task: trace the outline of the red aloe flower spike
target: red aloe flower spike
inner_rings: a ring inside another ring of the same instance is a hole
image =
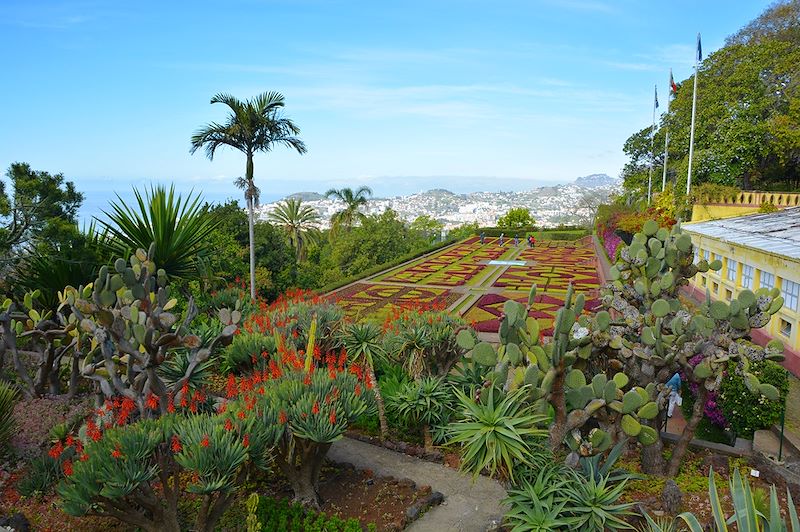
[[[249,447],[249,434],[245,434],[243,438],[243,442],[242,443],[245,448]]]
[[[200,440],[200,445],[205,448],[209,447],[210,444],[208,435],[204,435],[201,441]]]
[[[62,467],[63,471],[66,476],[69,476],[73,474],[73,466],[71,461],[70,460],[66,460],[62,465]]]
[[[112,457],[116,458],[120,458],[123,456],[119,447],[118,445],[111,453]]]
[[[312,407],[312,414],[316,414],[315,415],[319,413],[319,405],[318,401],[315,401]]]
[[[178,453],[182,450],[182,446],[177,436],[178,435],[173,435],[171,443],[171,449],[173,453]]]

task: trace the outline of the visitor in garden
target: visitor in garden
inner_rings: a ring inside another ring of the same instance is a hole
[[[535,247],[536,241],[535,236],[531,235],[530,239],[531,243],[531,248]]]
[[[516,236],[515,234],[514,241],[514,247],[518,247],[519,245],[519,236]]]
[[[682,406],[682,399],[680,395],[681,381],[680,375],[676,372],[665,385],[670,388],[669,402],[668,407],[668,417],[672,417],[675,405]]]
[[[499,238],[499,245],[502,247],[504,244],[504,233],[501,233],[500,237]]]
[[[481,232],[480,235],[480,242],[482,246],[485,242],[485,232]]]

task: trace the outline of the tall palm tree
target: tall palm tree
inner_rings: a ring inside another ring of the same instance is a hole
[[[362,221],[366,216],[360,211],[361,207],[365,206],[372,195],[372,191],[368,186],[363,186],[354,191],[350,188],[334,189],[328,190],[325,195],[341,201],[345,203],[345,208],[337,212],[332,216],[331,221],[332,228],[345,227],[352,227],[356,221]]]
[[[307,205],[302,205],[302,199],[290,198],[276,205],[275,210],[268,215],[268,220],[283,228],[296,252],[296,258],[298,262],[304,260],[306,244],[317,242],[319,234],[317,224],[319,220],[319,216],[315,209]]]
[[[199,148],[204,148],[209,159],[212,160],[218,147],[226,146],[240,151],[246,155],[246,170],[244,178],[238,178],[234,184],[244,189],[249,216],[250,266],[250,280],[251,298],[255,299],[254,209],[258,201],[259,191],[254,182],[253,158],[256,152],[270,152],[276,146],[280,145],[293,149],[302,154],[307,151],[305,144],[298,136],[300,129],[293,121],[283,116],[284,98],[282,94],[275,92],[266,92],[246,101],[242,101],[228,94],[220,93],[213,97],[209,103],[223,103],[229,107],[230,112],[224,124],[212,122],[196,131],[192,137],[190,153],[194,154]]]

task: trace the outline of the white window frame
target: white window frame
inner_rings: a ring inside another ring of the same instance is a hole
[[[790,338],[792,333],[793,325],[790,321],[779,317],[779,323],[778,327],[779,329],[779,333],[783,336]]]
[[[726,276],[729,281],[733,281],[735,284],[737,272],[737,266],[738,264],[736,260],[728,258],[727,261],[727,274]]]
[[[748,289],[752,289],[754,281],[755,273],[755,268],[752,266],[742,262],[742,268],[741,287]]]
[[[784,307],[785,307],[793,311],[797,311],[800,300],[800,283],[783,278],[782,280],[781,287],[782,295],[784,299]]]
[[[771,289],[775,287],[776,278],[774,274],[762,270],[760,277],[760,288],[766,288]],[[765,284],[764,280],[765,276],[770,280],[770,284]]]

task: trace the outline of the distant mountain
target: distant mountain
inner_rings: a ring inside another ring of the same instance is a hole
[[[294,193],[286,197],[286,199],[299,199],[302,201],[317,201],[327,199],[324,195],[314,192],[300,192]]]
[[[620,180],[603,173],[601,174],[593,174],[582,177],[578,177],[573,184],[587,188],[603,188],[616,186]]]

